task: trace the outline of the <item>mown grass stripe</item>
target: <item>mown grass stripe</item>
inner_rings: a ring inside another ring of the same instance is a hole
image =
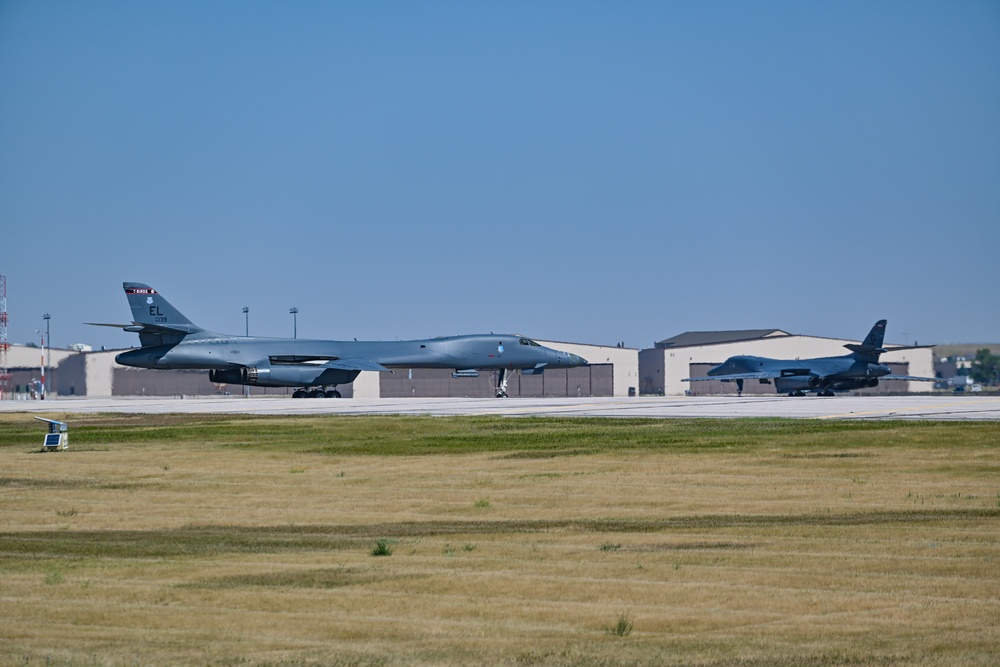
[[[675,530],[682,531],[712,529],[823,526],[899,525],[968,520],[1000,519],[1000,508],[959,508],[898,511],[780,515],[701,515],[651,519],[605,518],[600,519],[435,521],[345,525],[277,526],[256,527],[230,526],[189,527],[171,530],[143,531],[41,531],[0,533],[0,558],[54,558],[77,557],[106,558],[167,558],[232,553],[276,553],[298,551],[328,551],[366,547],[370,540],[383,537],[412,538],[486,534],[498,535],[566,531],[593,533],[648,533]]]

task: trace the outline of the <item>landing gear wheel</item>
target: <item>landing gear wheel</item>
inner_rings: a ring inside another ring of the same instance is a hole
[[[342,397],[340,392],[336,390],[329,390],[325,392],[325,397],[328,398],[340,398]]]
[[[307,393],[309,398],[321,398],[325,397],[324,391],[316,390],[312,390]]]
[[[306,392],[304,390],[298,389],[300,390],[295,390],[292,395],[293,398],[303,398],[306,396]]]

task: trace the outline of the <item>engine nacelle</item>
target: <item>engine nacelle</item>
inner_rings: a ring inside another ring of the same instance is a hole
[[[353,382],[361,371],[325,368],[321,366],[306,364],[281,364],[271,365],[248,366],[226,369],[214,369],[209,372],[209,380],[216,383],[247,385],[267,387],[288,387],[333,386]]]

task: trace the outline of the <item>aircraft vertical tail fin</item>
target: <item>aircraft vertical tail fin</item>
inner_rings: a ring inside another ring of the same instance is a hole
[[[885,352],[883,345],[887,320],[883,319],[876,322],[864,340],[861,344],[846,344],[845,347],[855,353],[860,360],[868,361],[873,363],[877,363],[880,354]]]
[[[884,319],[877,321],[864,340],[862,346],[874,349],[882,348],[883,345],[887,320]]]
[[[139,334],[142,346],[169,344],[177,343],[188,334],[201,332],[203,329],[195,325],[152,288],[142,283],[124,282],[123,287],[132,312],[133,325],[124,329]]]

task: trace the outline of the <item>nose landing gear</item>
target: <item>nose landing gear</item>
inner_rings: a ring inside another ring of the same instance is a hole
[[[498,378],[496,390],[496,398],[508,398],[507,390],[508,378],[508,373],[507,369],[500,369],[498,372]]]

